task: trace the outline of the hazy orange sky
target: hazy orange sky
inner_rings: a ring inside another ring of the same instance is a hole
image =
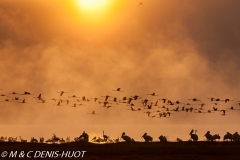
[[[84,130],[92,136],[101,135],[103,130],[112,138],[118,138],[124,130],[128,135],[138,140],[146,132],[157,141],[160,135],[166,135],[171,140],[175,140],[177,136],[187,141],[191,129],[197,129],[200,139],[209,130],[213,133],[218,133],[222,136],[228,131],[232,133],[239,131],[239,110],[229,111],[226,116],[221,116],[220,112],[211,114],[203,114],[179,112],[174,114],[169,118],[149,118],[140,101],[134,103],[136,108],[143,108],[140,112],[129,111],[130,107],[125,104],[116,105],[112,103],[112,108],[106,109],[101,104],[93,102],[91,98],[99,98],[104,102],[104,96],[109,95],[120,99],[136,95],[154,102],[163,97],[174,101],[178,100],[184,103],[193,103],[187,99],[196,98],[207,104],[205,109],[211,109],[214,105],[208,98],[212,97],[216,98],[233,100],[228,103],[220,102],[218,107],[223,110],[232,106],[238,108],[240,81],[239,73],[240,67],[240,37],[239,0],[154,0],[142,1],[142,5],[138,5],[141,1],[135,0],[110,0],[105,8],[88,11],[78,0],[0,0],[0,94],[4,94],[10,97],[0,96],[0,116],[1,136],[21,136],[26,138],[43,136],[49,139],[53,133],[60,137],[78,137]],[[3,102],[7,97],[10,101],[16,96],[8,94],[14,91],[21,94],[27,91],[34,94],[28,96],[18,95],[21,99],[25,99],[29,103]],[[69,107],[75,103],[69,96],[85,96],[91,101],[78,108]],[[70,100],[69,105],[55,106],[58,102],[52,102],[52,98]],[[44,105],[32,97],[40,95],[47,101]],[[112,91],[120,86],[124,92]],[[57,92],[62,91],[70,92],[60,96]],[[146,94],[154,92],[158,95],[154,97]],[[193,108],[199,108],[198,102],[194,102]],[[100,115],[95,116],[90,114],[93,110]],[[159,100],[158,108],[164,104]],[[180,108],[185,105],[179,103]],[[172,109],[178,105],[168,107]]]

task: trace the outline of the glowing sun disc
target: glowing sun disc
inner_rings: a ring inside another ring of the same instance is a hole
[[[78,3],[82,11],[87,12],[100,12],[106,10],[109,4],[110,4],[110,0],[78,0]]]

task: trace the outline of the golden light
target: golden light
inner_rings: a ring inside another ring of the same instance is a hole
[[[83,28],[88,30],[93,29],[97,29],[101,30],[107,26],[112,25],[118,25],[117,21],[122,14],[123,8],[127,1],[128,0],[120,0],[122,1],[116,0],[73,0],[71,1],[65,1],[66,3],[65,7],[68,3],[69,7],[68,8],[72,14],[74,18],[79,25],[83,30]]]
[[[78,0],[78,3],[82,12],[86,13],[95,14],[100,14],[106,12],[109,8],[112,0]]]
[[[125,0],[120,0],[122,1],[116,0],[76,0],[79,14],[79,19],[80,19],[82,23],[81,25],[83,26],[84,25],[88,27],[86,28],[92,28],[90,27],[98,28],[101,26],[106,26],[106,24],[110,24],[111,22],[113,25],[113,21],[115,21],[117,15],[120,15],[117,13],[120,13],[121,9],[120,9],[124,3]]]

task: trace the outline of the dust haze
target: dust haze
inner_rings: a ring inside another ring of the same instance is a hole
[[[207,104],[206,109],[211,109],[215,105],[207,98],[231,99],[229,103],[222,102],[218,107],[224,109],[232,107],[239,108],[237,104],[239,100],[239,74],[240,66],[239,61],[240,21],[238,17],[240,1],[236,0],[210,0],[206,1],[194,0],[156,0],[142,1],[143,5],[139,6],[139,1],[122,1],[107,22],[85,22],[86,17],[78,12],[78,8],[73,1],[32,1],[28,0],[20,1],[1,0],[0,5],[0,89],[0,93],[9,97],[0,96],[1,113],[0,119],[3,136],[20,136],[29,138],[33,136],[38,137],[42,136],[51,137],[53,133],[61,137],[72,136],[79,136],[84,130],[91,135],[101,135],[103,130],[113,138],[119,137],[123,131],[137,140],[146,132],[156,140],[159,135],[167,135],[170,140],[175,140],[177,136],[187,139],[191,129],[197,129],[200,136],[204,135],[207,130],[221,134],[237,131],[237,122],[240,111],[230,111],[227,116],[222,116],[218,113],[210,114],[201,114],[176,112],[169,118],[154,118],[148,117],[145,110],[134,112],[125,104],[116,105],[112,102],[112,107],[105,109],[98,101],[104,102],[104,96],[108,95],[120,99],[137,95],[152,102],[159,101],[158,108],[165,104],[159,99],[165,98],[186,103],[193,103],[190,99],[196,98]],[[74,94],[81,99],[84,95],[89,101],[78,107],[73,108],[74,98],[69,98]],[[70,104],[63,103],[63,107],[56,104],[51,98],[70,100]],[[16,96],[27,100],[25,104],[19,103],[12,100]],[[35,97],[41,93],[46,103],[38,103]],[[27,91],[35,95],[11,95],[12,91],[22,94]],[[141,100],[133,102],[136,108],[143,108]],[[112,91],[119,87],[125,92]],[[198,107],[199,102],[194,102],[194,109]],[[94,111],[100,115],[86,114]],[[60,96],[60,91],[68,92]],[[13,102],[5,102],[6,97]],[[175,105],[168,108],[173,109],[179,105]],[[154,92],[159,96],[150,96]],[[93,98],[100,98],[95,103]]]

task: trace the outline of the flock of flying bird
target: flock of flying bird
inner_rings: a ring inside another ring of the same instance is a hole
[[[191,113],[200,114],[215,114],[223,116],[231,115],[231,112],[240,112],[240,101],[233,101],[232,99],[226,98],[222,99],[218,98],[207,98],[203,101],[209,102],[206,103],[199,99],[195,98],[191,98],[186,100],[186,102],[182,102],[159,97],[155,92],[146,94],[142,96],[137,95],[120,97],[120,95],[126,94],[120,87],[115,89],[111,90],[111,95],[119,95],[117,96],[112,96],[108,95],[102,96],[95,98],[88,98],[85,96],[80,96],[72,95],[71,97],[69,92],[62,91],[56,92],[57,98],[45,98],[41,93],[36,95],[31,93],[27,91],[20,93],[15,92],[7,93],[3,93],[4,90],[0,89],[0,106],[6,106],[10,103],[15,103],[12,105],[40,103],[50,106],[62,107],[69,107],[73,108],[82,107],[87,108],[84,106],[95,104],[95,110],[89,112],[84,114],[97,115],[102,115],[98,111],[99,107],[109,110],[115,107],[120,107],[118,108],[124,109],[128,112],[138,112],[144,114],[150,118],[169,118],[173,115],[175,115],[178,113],[183,112],[187,114]],[[90,141],[97,142],[103,142],[107,140],[106,136],[103,131],[103,140],[95,137]],[[209,137],[208,139],[218,138],[220,135],[210,135],[210,131],[205,135]],[[132,141],[132,139],[125,135],[124,131],[121,138],[126,141]],[[146,133],[141,137],[148,141],[152,141],[151,137]],[[194,134],[192,129],[190,135],[193,140],[197,140],[196,133]],[[167,140],[165,136],[160,136],[159,140],[163,142]],[[235,136],[228,133],[227,136],[231,138]],[[237,140],[240,140],[240,135],[236,134],[238,136]],[[4,141],[3,137],[1,137],[1,141]]]
[[[169,99],[164,98],[160,98],[155,92],[151,93],[145,95],[146,97],[135,95],[127,97],[122,97],[120,98],[108,95],[103,96],[96,98],[86,98],[86,96],[81,97],[74,95],[68,97],[69,92],[62,91],[56,92],[60,95],[56,98],[47,99],[42,96],[42,94],[35,95],[27,91],[21,93],[11,92],[13,93],[0,93],[0,104],[8,105],[5,103],[17,103],[28,104],[27,96],[32,96],[32,98],[36,99],[38,103],[45,103],[49,104],[49,101],[52,101],[54,106],[66,106],[74,108],[83,106],[87,106],[87,102],[93,102],[101,107],[108,109],[119,106],[125,106],[126,109],[133,112],[141,112],[152,118],[169,118],[173,115],[179,112],[192,113],[200,113],[205,114],[216,113],[223,116],[230,115],[230,111],[240,111],[240,100],[230,104],[229,105],[229,101],[234,101],[228,98],[223,99],[217,98],[212,98],[205,99],[210,103],[205,103],[201,100],[194,98],[188,99],[187,102],[174,101]],[[95,110],[91,111],[86,114],[97,115],[101,115],[97,111],[95,107]],[[117,88],[112,90],[112,92],[124,92],[121,88]]]

